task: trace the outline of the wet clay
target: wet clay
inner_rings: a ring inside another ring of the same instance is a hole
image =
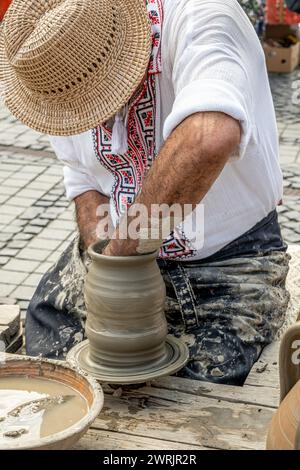
[[[20,441],[24,441],[42,438],[64,430],[81,420],[88,413],[88,405],[86,400],[77,392],[70,387],[59,383],[53,380],[39,379],[23,377],[5,377],[0,379],[0,445],[1,449],[5,443],[11,443],[13,439]]]
[[[114,367],[130,366],[135,368],[145,363],[158,360],[166,354],[164,341],[167,335],[167,325],[164,313],[165,291],[165,286],[156,262],[156,253],[138,256],[124,257],[111,257],[98,254],[100,248],[96,245],[90,253],[93,261],[88,272],[85,287],[85,296],[88,314],[86,326],[86,333],[90,343],[90,359],[96,363],[100,362],[103,366]]]
[[[150,377],[174,372],[174,368],[182,368],[187,359],[188,353],[183,344],[179,346],[178,341],[167,340],[167,324],[164,312],[165,299],[166,295],[164,282],[156,261],[157,252],[134,256],[123,257],[105,256],[101,255],[102,247],[101,243],[96,243],[88,250],[92,261],[85,281],[85,299],[87,311],[86,334],[90,345],[79,345],[73,349],[68,357],[76,357],[80,366],[99,379],[105,381],[123,383],[142,382]],[[76,356],[76,351],[81,353]],[[138,379],[132,380],[133,376]]]

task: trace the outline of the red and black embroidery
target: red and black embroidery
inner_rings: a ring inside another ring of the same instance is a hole
[[[155,75],[161,72],[161,35],[163,19],[163,13],[161,0],[147,0],[147,9],[152,28],[152,52],[149,64],[148,74],[142,89],[138,95],[132,102],[128,110],[128,120],[127,124],[128,138],[128,151],[123,155],[111,153],[111,147],[112,131],[105,124],[92,129],[96,158],[114,177],[114,183],[111,191],[111,195],[117,215],[120,217],[134,201],[136,196],[140,190],[144,179],[155,158],[155,132],[157,107],[156,98]],[[192,256],[193,252],[187,239],[182,230],[171,234],[163,244],[160,251],[160,257],[167,258]]]
[[[93,130],[94,146],[97,158],[102,165],[113,174],[115,180],[111,193],[116,212],[119,217],[125,212],[127,208],[134,200],[142,185],[143,180],[154,159],[154,151],[155,145],[154,136],[156,108],[155,105],[155,76],[150,74],[144,84],[142,91],[130,107],[128,113],[128,152],[122,155],[111,154],[111,142],[112,132],[106,125],[98,126]]]

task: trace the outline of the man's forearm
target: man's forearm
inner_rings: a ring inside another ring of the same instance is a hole
[[[177,128],[166,142],[144,182],[141,193],[136,199],[137,203],[145,204],[150,209],[151,204],[160,203],[171,205],[175,203],[196,205],[201,201],[221,172],[228,159],[239,142],[240,131],[239,124],[231,118],[223,114],[217,113],[202,113],[188,118]],[[223,134],[229,132],[228,127],[231,127],[233,136],[230,140]],[[221,145],[215,141],[222,140]],[[222,126],[226,125],[222,133]]]
[[[199,113],[188,118],[175,129],[163,147],[144,181],[141,193],[137,197],[135,204],[143,204],[147,209],[147,213],[151,214],[151,206],[158,204],[166,204],[170,206],[176,203],[182,206],[189,204],[195,207],[204,197],[220,174],[228,159],[236,148],[240,141],[240,124],[229,116],[219,113]],[[105,250],[105,254],[116,255],[120,254],[127,255],[134,254],[138,251],[139,240],[113,240]],[[157,249],[160,244],[160,240],[157,241]],[[148,222],[151,224],[151,215]],[[122,225],[121,221],[119,231]]]
[[[100,220],[99,216],[97,215],[97,211],[98,207],[104,204],[109,204],[109,198],[103,195],[96,191],[88,191],[78,196],[74,199],[76,210],[76,217],[81,239],[86,249],[93,243],[97,240],[97,234],[96,232],[97,226]]]

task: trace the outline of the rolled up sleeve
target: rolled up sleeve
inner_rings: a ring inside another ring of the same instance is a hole
[[[223,4],[217,1],[209,2],[201,0],[192,0],[186,4],[181,14],[181,18],[179,23],[174,24],[174,33],[173,41],[176,45],[172,55],[171,69],[175,98],[171,112],[165,120],[163,132],[164,139],[167,139],[174,129],[187,117],[198,112],[219,112],[227,114],[239,122],[242,130],[240,144],[236,154],[231,158],[242,158],[251,139],[255,139],[255,127],[253,121],[253,111],[250,80],[248,72],[250,66],[247,51],[248,43],[245,39],[243,28],[247,20],[235,2],[228,0]]]

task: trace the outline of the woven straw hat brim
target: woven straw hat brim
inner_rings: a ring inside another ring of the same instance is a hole
[[[40,132],[52,135],[72,135],[84,132],[106,121],[118,112],[128,101],[144,77],[150,59],[151,45],[151,30],[145,6],[144,0],[126,0],[126,2],[120,2],[123,12],[124,22],[127,32],[122,50],[117,50],[105,76],[99,76],[95,73],[93,80],[88,81],[81,90],[80,95],[69,100],[53,102],[46,99],[38,93],[33,93],[25,87],[16,74],[6,55],[2,27],[0,31],[0,93],[7,107],[15,117],[28,126]]]

